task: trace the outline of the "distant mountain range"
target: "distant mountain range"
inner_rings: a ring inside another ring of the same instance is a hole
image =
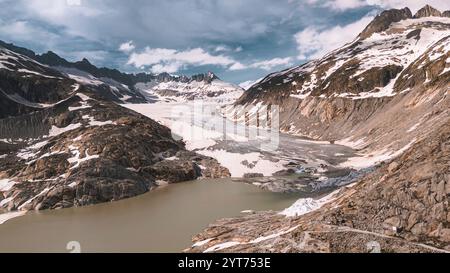
[[[171,75],[167,73],[156,74],[150,73],[123,73],[116,69],[112,69],[104,67],[99,68],[92,64],[86,59],[76,62],[70,62],[51,51],[40,55],[28,49],[0,41],[0,46],[27,57],[40,63],[51,67],[56,70],[85,84],[94,84],[100,86],[104,89],[104,96],[117,102],[122,103],[132,102],[131,103],[159,100],[166,101],[178,101],[211,98],[221,95],[220,101],[230,101],[236,99],[242,94],[243,90],[239,87],[235,85],[221,81],[214,73],[210,72],[189,76],[179,75]],[[184,96],[180,96],[179,92],[189,92],[189,95]],[[136,88],[136,85],[142,87],[143,89]]]

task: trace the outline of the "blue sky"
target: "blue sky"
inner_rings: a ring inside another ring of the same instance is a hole
[[[51,50],[72,61],[85,57],[98,66],[107,66],[130,72],[164,72],[189,75],[212,70],[224,80],[236,83],[257,79],[269,73],[306,62],[350,41],[383,9],[409,6],[414,11],[428,3],[442,10],[450,8],[447,0],[412,1],[392,0],[199,0],[134,0],[128,1],[112,0],[0,0],[0,39],[29,48],[39,53]]]

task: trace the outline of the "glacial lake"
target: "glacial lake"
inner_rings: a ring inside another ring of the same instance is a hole
[[[302,196],[268,192],[248,184],[232,182],[228,178],[219,180],[201,180],[170,185],[137,197],[110,203],[78,208],[38,212],[30,212],[24,216],[12,219],[0,226],[0,252],[68,252],[67,245],[71,241],[80,242],[81,252],[179,252],[190,247],[192,243],[191,238],[216,220],[228,217],[239,216],[243,210],[253,210],[257,211],[272,210],[278,211],[290,206]]]

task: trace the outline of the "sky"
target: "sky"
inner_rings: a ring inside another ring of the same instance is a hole
[[[394,0],[161,0],[32,0],[0,0],[0,40],[13,43],[41,53],[51,50],[72,62],[87,57],[94,65],[120,69],[125,72],[146,72],[190,75],[212,71],[224,80],[238,84],[247,81],[255,80],[273,72],[304,63],[353,40],[382,9],[410,7],[413,13],[427,3],[441,10],[450,10],[449,0],[416,0],[412,1]]]

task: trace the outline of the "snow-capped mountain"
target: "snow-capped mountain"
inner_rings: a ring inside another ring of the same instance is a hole
[[[254,81],[255,80],[251,80],[240,83],[239,86],[245,90],[248,90],[249,89],[254,85],[258,83],[262,80],[264,79],[262,78],[259,79]]]
[[[342,97],[356,99],[390,96],[409,91],[401,88],[401,82],[412,76],[406,73],[411,64],[422,57],[428,57],[430,62],[447,61],[450,44],[450,17],[443,17],[439,11],[434,12],[428,11],[430,7],[424,7],[413,17],[409,9],[385,11],[371,22],[363,32],[352,42],[326,55],[322,59],[312,61],[300,66],[269,75],[258,83],[252,86],[247,94],[239,101],[243,103],[256,99],[265,99],[276,91],[281,91],[286,96],[301,99],[311,96],[327,98],[332,97]],[[427,76],[426,83],[447,73],[450,65],[444,65],[439,73]],[[429,17],[428,14],[441,16]],[[411,83],[409,88],[414,87]]]
[[[387,128],[396,123],[392,120],[394,116],[385,117],[386,111],[398,111],[397,119],[410,115],[405,124],[410,127],[418,123],[422,124],[421,129],[426,127],[420,117],[432,112],[435,107],[442,106],[446,102],[450,79],[450,17],[445,16],[448,12],[442,13],[427,5],[413,16],[409,8],[388,10],[381,13],[358,36],[355,32],[355,40],[327,54],[321,58],[293,68],[271,74],[251,87],[235,104],[252,107],[250,113],[255,113],[264,105],[278,105],[280,109],[280,123],[282,131],[307,136],[312,138],[333,141],[345,138],[367,138],[366,144],[376,136],[375,131],[380,137],[391,130]],[[429,96],[416,102],[409,101],[428,92]],[[229,118],[236,116],[233,108],[228,108]],[[399,104],[404,103],[415,103],[415,109]],[[427,107],[430,102],[436,103],[431,107]],[[374,130],[375,124],[380,128]]]
[[[149,101],[170,102],[185,102],[195,100],[201,100],[209,102],[224,103],[232,103],[243,94],[244,90],[240,87],[233,84],[227,83],[219,79],[216,75],[211,72],[205,74],[195,75],[191,77],[181,76],[173,76],[166,73],[160,74],[153,80],[149,82],[142,82],[135,85],[136,89],[140,91]]]
[[[197,99],[220,103],[231,103],[241,96],[244,90],[238,86],[220,80],[214,73],[210,72],[203,74],[194,75],[190,77],[182,75],[178,76],[165,73],[158,74],[146,73],[131,74],[121,72],[115,69],[103,68],[98,68],[86,59],[76,62],[70,62],[50,51],[41,55],[37,55],[33,51],[0,41],[0,45],[11,54],[18,54],[29,61],[35,62],[49,68],[54,74],[57,70],[59,76],[63,75],[74,80],[79,84],[90,86],[94,86],[96,90],[102,90],[101,95],[106,99],[114,101],[118,103],[140,103],[160,101],[169,102],[182,102]],[[9,67],[7,59],[10,63],[14,58],[1,57],[0,61],[4,59],[5,67]],[[21,72],[28,72],[24,70]]]
[[[50,68],[28,57],[9,50],[5,48],[0,47],[0,75],[3,79],[0,82],[0,118],[30,113],[47,108],[65,100],[73,93],[75,83],[57,71]]]

